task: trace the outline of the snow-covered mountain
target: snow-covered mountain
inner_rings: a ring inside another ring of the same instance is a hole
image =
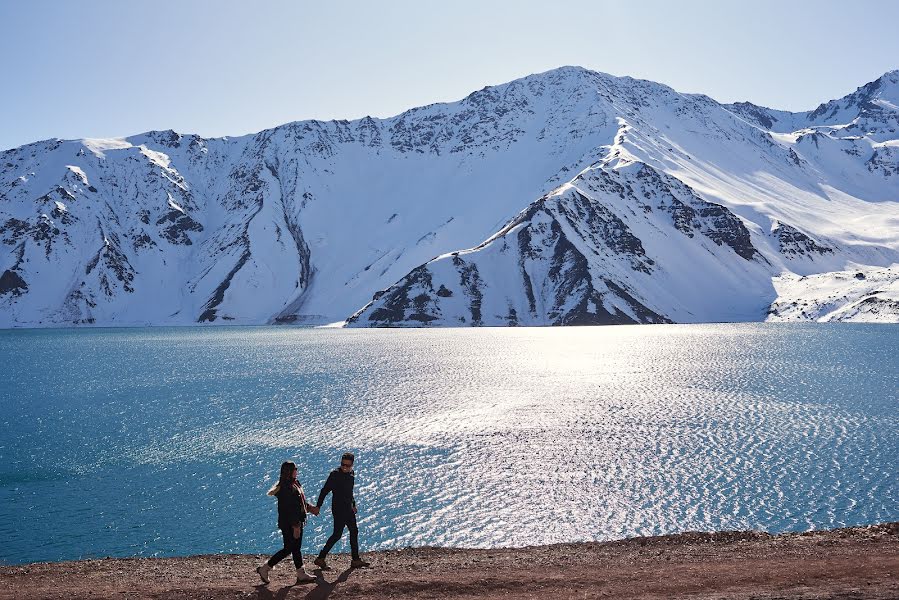
[[[557,324],[735,321],[810,317],[782,308],[790,277],[827,281],[828,292],[852,304],[858,280],[843,273],[870,272],[895,283],[899,262],[899,71],[893,71],[849,95],[805,113],[787,113],[745,103],[722,105],[703,95],[681,94],[661,84],[565,67],[473,93],[461,101],[416,108],[389,119],[292,123],[250,136],[212,139],[166,131],[108,140],[43,141],[0,153],[0,326],[103,325],[296,322],[317,324],[348,321],[354,326]],[[897,310],[864,311],[864,319],[898,320]],[[829,307],[828,318],[857,319],[860,312]]]

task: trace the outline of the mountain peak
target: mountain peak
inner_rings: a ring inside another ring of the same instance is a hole
[[[896,99],[899,94],[899,70],[893,70],[886,73],[880,77],[856,89],[856,91],[838,100],[850,102],[859,105],[873,100],[878,98],[891,99]]]
[[[857,88],[855,92],[841,98],[824,103],[804,116],[808,126],[846,126],[847,133],[868,136],[880,142],[887,136],[891,135],[899,121],[899,69],[886,73],[877,79]]]

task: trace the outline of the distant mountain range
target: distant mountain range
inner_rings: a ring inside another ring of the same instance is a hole
[[[222,323],[346,323],[352,326],[576,325],[587,324],[789,320],[899,321],[899,71],[890,72],[850,94],[803,113],[777,111],[749,103],[721,104],[703,95],[683,94],[658,83],[564,67],[472,93],[459,102],[418,107],[390,119],[295,122],[249,136],[211,139],[159,130],[127,138],[42,141],[0,153],[0,327]]]

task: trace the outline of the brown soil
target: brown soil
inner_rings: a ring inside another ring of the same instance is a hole
[[[775,536],[756,532],[690,533],[598,543],[567,544],[516,549],[482,550],[418,548],[370,553],[371,568],[350,570],[347,555],[331,556],[332,571],[323,572],[306,567],[318,577],[315,584],[293,585],[294,571],[289,558],[274,568],[270,585],[261,586],[254,569],[266,557],[247,555],[221,555],[158,559],[107,559],[57,563],[40,563],[0,568],[0,598],[32,599],[120,598],[289,599],[359,598],[448,599],[499,598],[508,599],[543,598],[581,600],[598,598],[809,599],[899,599],[899,522],[865,527]]]

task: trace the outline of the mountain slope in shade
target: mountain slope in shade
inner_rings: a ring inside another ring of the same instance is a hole
[[[899,264],[899,135],[897,131],[899,72],[891,72],[851,94],[806,113],[784,113],[747,104],[722,105],[702,95],[685,95],[659,84],[566,67],[479,91],[458,102],[420,107],[389,119],[293,123],[246,137],[209,139],[167,131],[109,140],[45,141],[0,153],[0,326],[176,324],[205,323],[336,322],[352,315],[353,325],[466,325],[761,320],[778,295],[773,280],[785,273],[840,278],[826,273]]]

